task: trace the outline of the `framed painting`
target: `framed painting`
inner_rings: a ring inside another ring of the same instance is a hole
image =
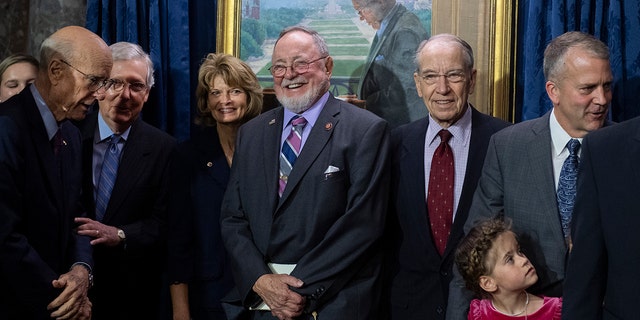
[[[257,75],[264,89],[273,85],[268,69],[275,40],[282,29],[290,25],[305,24],[317,31],[326,39],[335,62],[331,90],[334,95],[351,94],[357,90],[361,67],[364,63],[376,30],[360,20],[351,0],[218,0],[217,51],[235,55],[249,64]],[[508,0],[397,0],[420,18],[429,34],[448,33],[457,34],[470,43],[474,50],[475,64],[478,74],[475,91],[470,98],[472,104],[482,112],[512,121],[512,94],[513,76],[511,72],[514,59],[512,46],[515,33],[513,11],[517,4]]]

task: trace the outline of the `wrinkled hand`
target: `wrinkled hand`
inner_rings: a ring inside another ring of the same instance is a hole
[[[84,266],[76,265],[68,272],[62,275],[57,279],[52,281],[53,288],[64,288],[59,296],[54,299],[46,308],[52,311],[51,317],[57,319],[90,319],[91,315],[91,303],[87,297],[87,293],[89,285],[89,272]]]
[[[288,288],[291,287],[299,288],[303,285],[303,281],[292,276],[284,274],[266,274],[259,277],[252,289],[257,293],[270,308],[272,315],[281,320],[289,320],[301,315],[305,304],[305,298]]]
[[[77,231],[79,235],[88,236],[92,238],[91,245],[102,244],[108,246],[115,246],[119,245],[122,240],[117,234],[118,228],[112,226],[106,225],[100,222],[89,218],[82,217],[78,217],[74,220],[77,225],[78,223]]]

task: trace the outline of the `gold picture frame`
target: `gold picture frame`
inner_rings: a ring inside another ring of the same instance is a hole
[[[505,0],[491,0],[487,1],[467,0],[432,0],[432,21],[431,34],[450,33],[458,35],[470,43],[474,50],[475,66],[478,72],[475,90],[470,98],[471,102],[478,110],[512,122],[514,121],[514,103],[513,86],[515,82],[514,67],[515,55],[516,15],[517,1]],[[225,0],[218,2],[217,38],[216,48],[218,52],[224,52],[239,57],[239,46],[242,0]]]

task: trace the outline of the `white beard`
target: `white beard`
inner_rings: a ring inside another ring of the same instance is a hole
[[[286,108],[292,112],[299,114],[305,111],[310,108],[313,103],[325,92],[329,86],[329,81],[330,80],[326,79],[318,86],[312,88],[306,92],[303,96],[299,97],[293,97],[277,96],[278,101]],[[283,79],[281,86],[283,88],[288,85],[294,83],[299,83],[303,81],[295,81],[298,79],[296,78],[292,80]]]

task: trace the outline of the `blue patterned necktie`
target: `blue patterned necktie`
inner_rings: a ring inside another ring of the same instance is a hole
[[[292,119],[292,126],[291,131],[283,144],[280,156],[280,168],[279,191],[279,195],[282,196],[290,173],[295,162],[300,152],[302,139],[302,132],[307,122],[306,118],[295,115]]]
[[[121,140],[121,136],[113,134],[108,140],[108,145],[103,160],[101,172],[99,179],[96,200],[96,220],[101,221],[103,220],[110,197],[117,175],[117,171],[119,163],[120,153],[118,146],[119,141]]]
[[[563,232],[566,239],[570,241],[570,229],[571,219],[576,193],[576,183],[579,163],[578,152],[581,143],[576,139],[571,139],[566,146],[570,153],[563,165],[560,174],[557,195],[558,205]]]

